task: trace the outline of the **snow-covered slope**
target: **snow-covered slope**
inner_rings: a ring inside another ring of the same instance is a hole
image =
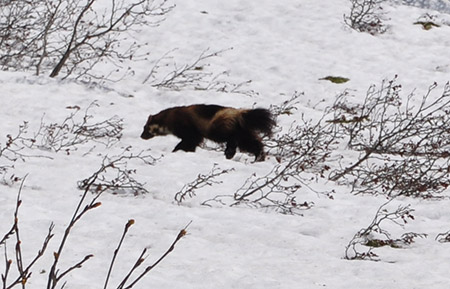
[[[146,28],[140,32],[137,40],[150,43],[150,59],[135,64],[133,77],[101,87],[87,87],[83,84],[16,72],[0,72],[1,95],[0,100],[0,145],[5,146],[8,134],[15,135],[24,120],[28,125],[25,137],[33,137],[42,123],[60,123],[79,107],[75,119],[80,121],[86,109],[95,101],[89,112],[98,122],[116,116],[123,119],[123,135],[120,141],[107,147],[100,143],[88,142],[68,151],[55,152],[39,149],[23,149],[24,153],[34,155],[17,161],[5,176],[26,176],[21,194],[19,221],[24,263],[35,257],[51,223],[55,224],[55,234],[44,257],[36,263],[27,288],[44,288],[53,256],[82,194],[76,183],[90,176],[100,167],[105,156],[120,155],[127,146],[133,155],[150,148],[150,155],[161,158],[152,166],[135,160],[128,162],[128,168],[137,170],[133,178],[144,184],[148,194],[138,195],[105,193],[100,198],[102,205],[88,212],[72,230],[59,264],[63,270],[82,260],[87,254],[94,254],[93,258],[66,276],[66,288],[99,288],[103,286],[111,257],[126,222],[130,219],[135,220],[120,252],[110,282],[111,287],[116,287],[137,259],[142,249],[147,248],[147,266],[158,259],[188,222],[187,234],[177,245],[174,251],[134,288],[421,288],[447,288],[450,281],[448,261],[450,246],[434,240],[437,234],[450,230],[449,201],[400,198],[391,203],[391,207],[412,204],[414,218],[403,227],[395,226],[389,229],[395,236],[407,232],[427,234],[428,238],[417,238],[415,243],[401,249],[386,247],[376,249],[380,262],[345,260],[345,247],[358,230],[368,226],[386,198],[382,196],[351,195],[349,187],[321,180],[315,185],[318,190],[335,191],[332,199],[303,187],[297,194],[297,201],[315,204],[300,215],[284,215],[271,211],[245,207],[201,206],[201,202],[219,195],[232,195],[252,175],[266,175],[278,162],[271,156],[263,163],[253,163],[251,156],[239,153],[231,160],[226,160],[221,151],[198,149],[196,153],[171,152],[178,140],[171,136],[144,141],[138,138],[148,115],[172,106],[196,103],[214,103],[239,107],[279,105],[297,92],[303,93],[293,115],[280,117],[278,125],[286,129],[303,115],[308,119],[318,120],[326,107],[332,104],[337,94],[349,89],[356,100],[364,96],[369,86],[398,75],[404,96],[414,90],[419,97],[436,81],[438,94],[450,77],[450,26],[446,25],[426,31],[414,23],[426,10],[400,5],[384,7],[389,28],[385,34],[375,36],[350,30],[344,23],[343,15],[349,13],[350,5],[348,0],[324,0],[238,1],[200,0],[195,1],[175,1],[176,6],[158,27]],[[177,89],[158,89],[143,81],[157,61],[170,51],[168,63],[181,65],[195,61],[204,52],[223,51],[201,63],[205,71],[212,74],[205,82],[219,81],[225,91],[184,87]],[[200,174],[207,174],[215,165],[221,169],[234,169],[216,179],[221,182],[197,190],[196,195],[177,206],[173,196]],[[0,238],[11,228],[20,182],[0,186]],[[346,77],[351,80],[340,85],[320,79],[330,75]],[[7,241],[8,257],[13,259],[15,236]],[[5,272],[5,262],[0,261],[0,272]],[[13,164],[4,158],[0,158],[0,164]]]

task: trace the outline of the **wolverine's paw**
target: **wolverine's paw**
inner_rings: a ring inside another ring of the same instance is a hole
[[[262,152],[260,153],[255,155],[255,162],[261,162],[265,161],[265,156],[266,156],[264,152]]]
[[[230,159],[233,158],[236,153],[236,149],[235,149],[228,147],[227,147],[225,151],[225,153],[226,159]]]

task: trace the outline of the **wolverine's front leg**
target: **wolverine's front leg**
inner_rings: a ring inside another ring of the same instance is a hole
[[[236,141],[232,140],[231,140],[226,143],[225,155],[227,159],[229,159],[233,158],[236,153],[237,143]]]
[[[202,138],[192,138],[190,139],[182,139],[180,143],[177,144],[173,151],[174,153],[175,151],[182,150],[188,152],[195,152],[196,147],[202,142]]]

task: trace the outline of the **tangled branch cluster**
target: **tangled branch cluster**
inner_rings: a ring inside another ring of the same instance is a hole
[[[37,0],[33,1],[23,0],[14,1],[0,1],[0,67],[4,70],[34,70],[37,75],[48,72],[52,78],[64,73],[64,78],[71,76],[88,80],[95,78],[106,78],[110,76],[94,72],[94,68],[104,62],[112,62],[118,69],[125,62],[135,58],[140,45],[127,38],[127,33],[142,26],[157,25],[172,8],[167,4],[167,0],[143,0],[125,1],[111,0],[110,8],[103,8],[97,4],[95,0],[57,0],[51,1]]]
[[[10,168],[11,166],[9,163],[12,163],[19,159],[24,159],[26,156],[23,151],[24,147],[23,142],[29,141],[23,136],[26,132],[28,127],[28,123],[24,121],[24,123],[20,125],[17,134],[13,135],[9,134],[6,137],[6,142],[3,146],[0,142],[0,160],[2,161],[0,164],[0,174],[5,173],[9,166]],[[5,161],[7,161],[7,163],[2,163]]]
[[[159,88],[166,88],[178,90],[183,87],[194,85],[198,89],[199,82],[203,82],[206,78],[211,76],[211,73],[205,72],[204,67],[205,66],[204,61],[210,58],[219,56],[224,50],[221,51],[211,52],[207,49],[202,52],[192,63],[182,65],[180,67],[174,63],[172,63],[173,70],[162,77],[157,76],[161,73],[159,70],[162,66],[170,66],[166,63],[169,58],[170,51],[157,61],[145,79],[143,83],[150,82],[152,86]]]
[[[22,178],[17,176],[13,173],[8,176],[8,171],[14,167],[14,163],[19,160],[24,161],[29,158],[48,158],[45,156],[36,154],[32,154],[28,151],[26,149],[33,145],[35,141],[34,139],[26,136],[28,128],[28,122],[23,122],[19,127],[17,133],[13,135],[8,133],[6,136],[6,141],[4,145],[0,144],[0,176],[1,178],[0,183],[6,185],[11,185],[18,182],[22,180]]]
[[[99,195],[107,191],[114,194],[128,194],[137,195],[144,194],[149,192],[146,188],[144,183],[138,181],[132,176],[136,173],[136,169],[128,168],[129,162],[132,161],[138,161],[148,165],[154,165],[157,159],[152,156],[147,152],[143,151],[137,154],[133,154],[131,151],[131,147],[127,147],[121,154],[113,157],[105,156],[99,169],[87,178],[78,182],[78,187],[81,191],[87,189],[91,192]]]
[[[97,122],[92,121],[93,117],[90,112],[93,107],[98,106],[95,101],[89,105],[81,119],[78,116],[81,107],[76,106],[67,108],[76,110],[59,123],[54,123],[46,124],[42,119],[38,131],[34,133],[33,137],[27,136],[29,127],[28,122],[24,122],[20,125],[17,134],[6,134],[6,141],[4,145],[0,142],[0,175],[2,184],[10,185],[20,181],[21,177],[8,173],[9,169],[13,168],[15,162],[19,160],[24,161],[29,158],[52,158],[51,156],[32,153],[31,151],[36,148],[54,152],[65,151],[68,155],[72,151],[76,150],[78,146],[92,141],[110,147],[119,141],[122,135],[123,124],[123,120],[115,116],[105,120]]]
[[[269,141],[267,145],[269,148],[269,154],[273,155],[279,162],[270,172],[263,176],[252,175],[245,182],[233,195],[220,195],[203,203],[207,205],[216,202],[233,206],[242,205],[253,207],[270,209],[285,214],[301,214],[302,210],[310,208],[313,204],[310,202],[297,202],[297,191],[303,187],[313,190],[310,186],[311,181],[316,180],[317,176],[325,177],[324,175],[330,168],[327,164],[330,153],[335,143],[335,135],[328,130],[332,127],[328,125],[323,125],[321,121],[315,124],[305,121],[302,125],[297,125],[293,126],[285,133]]]
[[[294,92],[290,99],[285,100],[285,101],[280,104],[276,105],[272,105],[270,106],[270,110],[273,116],[277,118],[281,116],[282,115],[290,115],[294,113],[297,109],[297,104],[301,103],[301,99],[304,95],[304,93],[300,92]]]
[[[90,123],[94,116],[89,111],[94,107],[99,105],[95,101],[89,105],[80,121],[77,116],[80,110],[79,106],[67,107],[75,110],[60,123],[45,124],[42,119],[38,132],[35,134],[33,144],[42,149],[58,152],[62,150],[69,154],[70,151],[76,149],[76,146],[91,141],[97,142],[109,147],[121,139],[123,127],[123,120],[116,116],[110,118],[99,122]]]
[[[440,233],[435,237],[435,241],[436,240],[441,243],[445,243],[450,242],[450,231],[448,231],[444,233]]]
[[[384,228],[384,223],[388,221],[402,227],[410,220],[414,220],[412,213],[414,210],[409,206],[398,206],[394,211],[389,211],[387,207],[390,201],[380,206],[380,207],[370,225],[366,228],[364,228],[357,232],[346,247],[345,254],[345,258],[350,260],[361,259],[378,260],[379,256],[373,252],[373,249],[378,247],[389,246],[393,248],[400,248],[405,245],[413,243],[415,238],[420,237],[425,237],[428,235],[410,232],[403,234],[399,239],[393,239],[389,231]]]
[[[369,33],[373,35],[384,33],[386,30],[386,28],[382,22],[383,18],[383,10],[381,4],[386,0],[351,0],[351,9],[349,15],[344,15],[344,20],[347,25],[356,30],[360,32],[365,32]]]
[[[222,175],[234,170],[235,169],[220,169],[215,163],[210,172],[206,174],[199,174],[195,180],[183,186],[180,191],[177,192],[174,197],[174,198],[178,205],[185,201],[187,197],[191,198],[195,196],[197,190],[207,186],[211,186],[214,184],[219,184],[223,182],[216,180],[216,178]]]
[[[171,59],[170,54],[173,50],[168,52],[162,57],[158,59],[142,83],[148,83],[152,86],[158,88],[162,88],[174,90],[179,90],[183,88],[188,88],[196,90],[210,90],[228,93],[236,93],[251,96],[258,93],[254,92],[256,91],[243,89],[243,87],[252,81],[246,81],[239,83],[234,83],[221,79],[228,74],[227,70],[217,74],[207,71],[209,64],[204,62],[212,58],[219,56],[232,48],[211,52],[208,48],[202,52],[199,56],[190,63],[179,65]]]
[[[413,105],[415,94],[410,94],[403,102],[400,95],[401,87],[395,79],[383,82],[380,88],[371,86],[363,103],[354,105],[349,102],[345,93],[339,96],[332,109],[335,114],[331,121],[347,140],[348,147],[359,152],[359,157],[353,164],[331,174],[330,179],[336,181],[344,178],[351,183],[355,192],[360,193],[381,193],[390,196],[396,196],[400,195],[427,198],[438,197],[450,184],[450,84],[446,84],[441,95],[433,98],[432,93],[436,88],[438,84],[433,84],[417,105]]]

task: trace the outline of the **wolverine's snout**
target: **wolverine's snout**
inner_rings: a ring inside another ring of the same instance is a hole
[[[144,131],[142,133],[140,137],[145,140],[147,140],[155,136],[154,135],[154,134],[149,133],[145,128]]]

